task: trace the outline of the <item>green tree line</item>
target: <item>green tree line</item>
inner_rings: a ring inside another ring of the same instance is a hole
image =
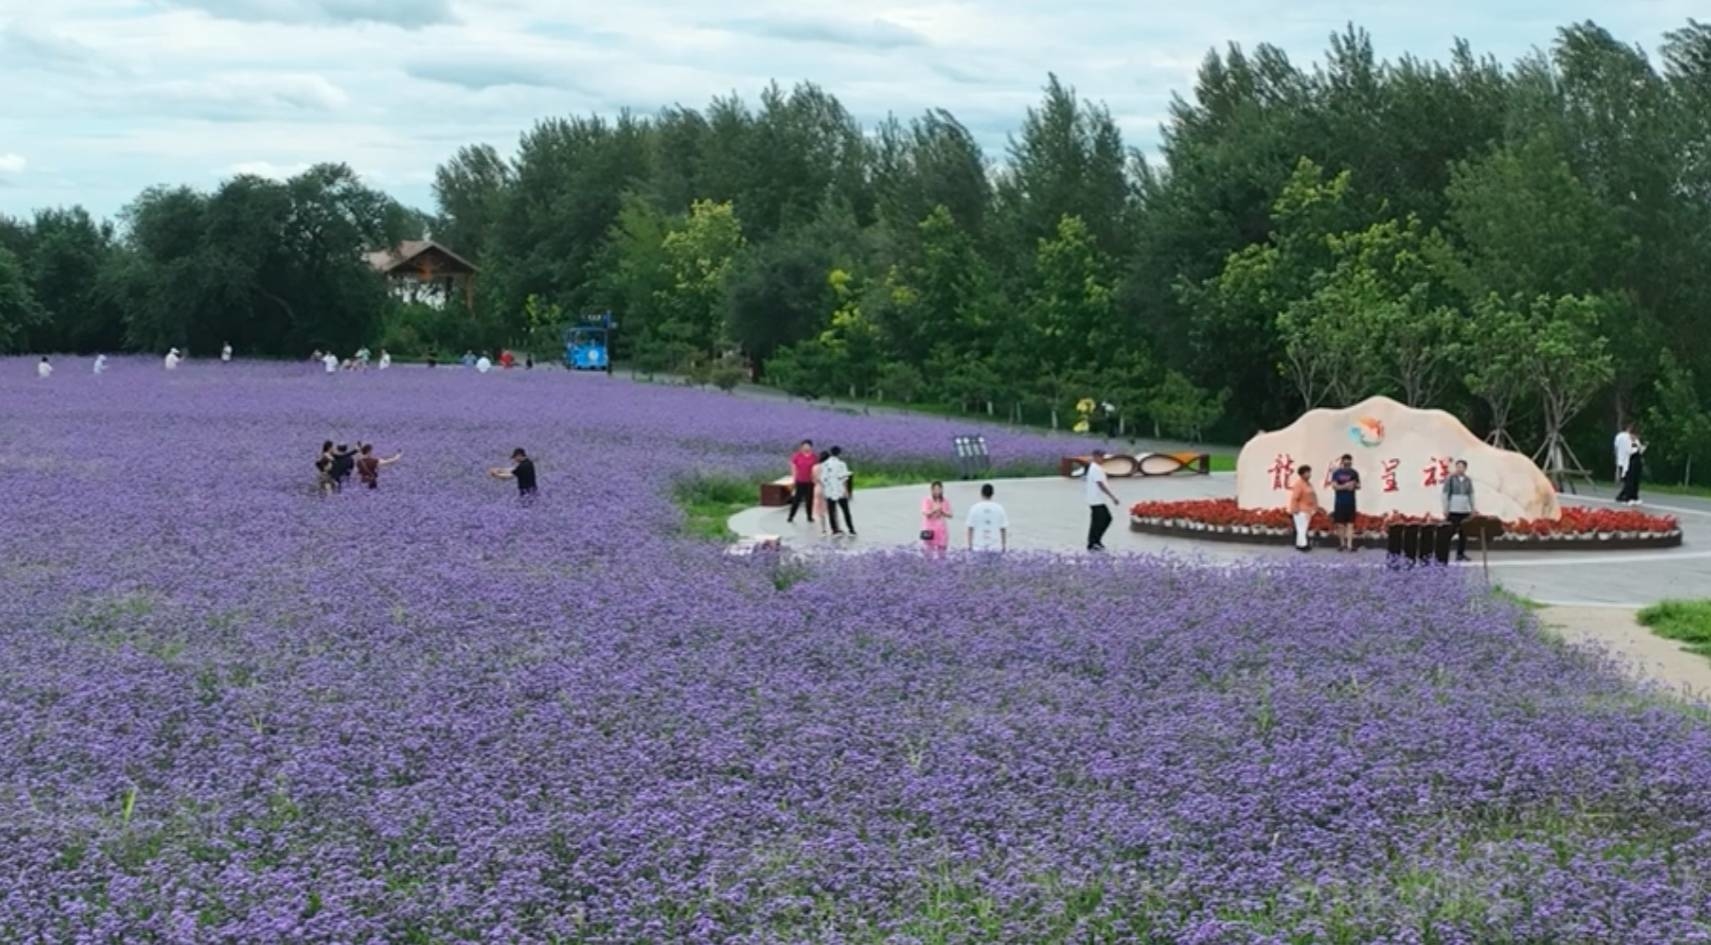
[[[1129,430],[1233,439],[1286,423],[1304,409],[1382,393],[1457,413],[1493,441],[1542,455],[1567,445],[1601,470],[1615,422],[1640,419],[1666,471],[1711,463],[1711,419],[1711,25],[1688,21],[1651,54],[1588,22],[1564,27],[1541,52],[1504,64],[1459,42],[1443,61],[1377,59],[1369,36],[1353,27],[1334,35],[1321,61],[1302,66],[1271,45],[1208,52],[1192,88],[1174,99],[1156,156],[1126,144],[1109,111],[1052,77],[997,161],[948,110],[862,127],[832,95],[810,83],[643,115],[550,118],[534,125],[508,157],[489,145],[468,145],[437,170],[431,217],[402,209],[333,165],[282,183],[238,177],[209,195],[176,188],[146,191],[113,227],[73,208],[0,225],[0,345],[32,350],[215,345],[229,336],[248,351],[297,355],[309,345],[453,348],[551,342],[559,320],[609,308],[619,317],[618,356],[637,370],[732,382],[745,375],[805,396],[874,398],[1053,423],[1085,398],[1111,404]],[[424,231],[482,267],[472,311],[396,306],[361,262],[361,251]]]

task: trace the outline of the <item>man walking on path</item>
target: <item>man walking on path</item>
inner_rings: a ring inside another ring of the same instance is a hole
[[[1467,464],[1465,460],[1459,460],[1455,463],[1453,475],[1445,479],[1443,489],[1445,516],[1447,521],[1457,526],[1457,545],[1456,560],[1463,562],[1468,560],[1466,552],[1467,539],[1463,523],[1477,513],[1474,495],[1474,483],[1467,474]]]
[[[1085,498],[1090,508],[1090,523],[1088,535],[1087,550],[1097,552],[1106,551],[1102,539],[1114,519],[1107,505],[1107,500],[1113,505],[1120,505],[1119,500],[1107,485],[1107,475],[1102,467],[1105,451],[1095,448],[1092,452],[1084,477]]]
[[[1614,500],[1619,504],[1640,505],[1640,488],[1644,470],[1644,457],[1646,446],[1634,426],[1630,423],[1627,432],[1630,438],[1630,449],[1624,469],[1621,484],[1621,489]]]
[[[967,546],[970,551],[989,552],[1002,552],[1007,550],[1008,519],[1004,508],[994,500],[994,487],[988,483],[981,486],[981,501],[972,506],[966,517],[966,534]]]
[[[792,474],[793,489],[787,523],[793,523],[799,508],[805,506],[808,522],[814,522],[813,507],[814,481],[814,469],[817,459],[814,453],[812,441],[805,439],[799,445],[796,451],[790,458]]]
[[[841,446],[832,446],[828,457],[821,465],[821,486],[826,504],[826,514],[833,536],[840,535],[839,514],[841,510],[844,527],[852,538],[857,534],[850,514],[849,491],[850,470],[841,457]]]
[[[1614,449],[1616,473],[1616,482],[1620,485],[1626,478],[1630,458],[1633,454],[1634,442],[1633,432],[1634,424],[1630,422],[1623,427],[1614,438]]]

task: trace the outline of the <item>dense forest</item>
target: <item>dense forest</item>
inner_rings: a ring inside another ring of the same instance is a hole
[[[1601,469],[1614,423],[1636,418],[1669,476],[1711,457],[1711,25],[1688,21],[1651,55],[1589,23],[1563,28],[1543,52],[1506,65],[1458,44],[1445,61],[1377,60],[1369,36],[1354,27],[1333,37],[1323,61],[1304,68],[1271,46],[1209,52],[1192,91],[1176,98],[1156,157],[1126,145],[1109,112],[1052,77],[996,162],[949,110],[862,127],[829,92],[809,84],[654,114],[544,119],[522,136],[513,155],[471,144],[437,170],[433,213],[407,210],[333,163],[283,182],[237,176],[210,194],[174,186],[147,190],[112,224],[72,207],[0,222],[0,348],[18,351],[159,350],[171,343],[206,352],[228,339],[247,353],[298,356],[317,346],[387,345],[397,352],[511,345],[550,351],[564,321],[607,308],[620,319],[619,356],[636,370],[726,383],[749,374],[802,395],[878,398],[1067,424],[1083,398],[1112,403],[1130,429],[1233,439],[1286,422],[1304,408],[1381,393],[1456,412],[1494,440],[1534,451],[1564,438]],[[426,232],[482,267],[473,305],[439,311],[392,302],[360,253]]]

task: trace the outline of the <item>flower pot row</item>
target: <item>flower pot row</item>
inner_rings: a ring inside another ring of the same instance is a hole
[[[1608,550],[1675,547],[1682,543],[1682,533],[1677,519],[1626,509],[1595,509],[1568,507],[1559,521],[1521,521],[1505,523],[1505,533],[1491,541],[1490,550]],[[1232,498],[1167,502],[1142,502],[1131,508],[1131,529],[1139,532],[1213,540],[1259,543],[1277,543],[1293,541],[1293,524],[1284,509],[1242,509]],[[1383,547],[1389,527],[1396,524],[1425,524],[1440,520],[1428,517],[1392,515],[1383,516],[1359,515],[1354,526],[1358,543]],[[1322,511],[1313,521],[1309,530],[1316,540],[1330,537],[1334,525]]]

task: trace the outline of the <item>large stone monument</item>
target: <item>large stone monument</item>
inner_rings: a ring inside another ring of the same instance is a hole
[[[1457,458],[1468,461],[1479,512],[1508,521],[1524,519],[1559,519],[1561,512],[1554,486],[1531,459],[1518,453],[1493,447],[1477,438],[1455,417],[1443,411],[1412,409],[1386,397],[1374,397],[1344,409],[1313,409],[1283,430],[1256,435],[1243,448],[1237,462],[1237,501],[1242,508],[1260,509],[1284,506],[1296,466],[1310,464],[1323,506],[1331,506],[1328,476],[1342,454],[1351,454],[1363,482],[1358,499],[1360,511],[1370,514],[1442,515],[1444,482]]]

